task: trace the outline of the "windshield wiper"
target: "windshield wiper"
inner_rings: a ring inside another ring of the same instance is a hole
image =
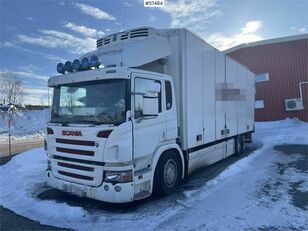
[[[70,123],[75,123],[80,124],[78,123],[83,124],[90,124],[99,125],[104,124],[106,123],[95,121],[81,120],[74,120],[72,121],[67,122]]]
[[[62,121],[52,120],[48,122],[53,123],[59,123],[63,126],[68,126],[68,123],[66,121]]]

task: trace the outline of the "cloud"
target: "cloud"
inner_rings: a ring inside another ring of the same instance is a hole
[[[261,21],[249,21],[249,23],[248,21],[244,27],[243,27],[241,31],[243,31],[240,33],[245,34],[253,33],[259,29],[262,25]]]
[[[126,1],[124,1],[123,4],[128,7],[133,7],[134,5]]]
[[[62,58],[55,55],[43,53],[41,52],[35,51],[25,48],[22,47],[13,43],[8,41],[5,41],[0,45],[7,48],[14,48],[19,50],[25,52],[37,55],[39,55],[48,60],[50,60],[60,62],[65,62],[65,59]]]
[[[16,46],[11,42],[7,41],[6,41],[4,41],[1,45],[1,46],[9,48],[12,48]]]
[[[80,3],[76,3],[75,5],[85,14],[89,15],[97,19],[106,20],[116,20],[116,17],[115,17],[100,9],[92,6]]]
[[[24,97],[24,104],[30,104],[39,105],[43,103],[46,104],[48,103],[48,88],[46,87],[41,87],[25,86],[24,89],[25,96]]]
[[[64,48],[69,52],[75,54],[82,54],[90,51],[95,49],[96,44],[96,40],[92,38],[88,37],[86,38],[82,38],[82,39],[66,33],[54,30],[41,30],[39,31],[43,34],[41,36],[35,37],[25,35],[21,35],[23,34],[17,36],[20,41],[20,42],[35,45],[37,45],[48,48]]]
[[[77,25],[73,23],[69,22],[68,22],[64,24],[64,27],[76,32],[85,35],[83,36],[96,37],[101,37],[105,35],[106,34],[102,31],[99,31],[95,29],[84,26]]]
[[[175,28],[184,27],[188,28],[200,34],[204,33],[206,25],[211,22],[212,18],[219,16],[223,13],[216,9],[217,5],[216,4],[216,0],[193,0],[189,1],[185,0],[179,0],[175,1],[165,1],[165,6],[158,9],[168,13],[171,17],[171,27]]]
[[[66,60],[67,59],[61,58],[61,57],[50,54],[48,54],[44,55],[44,54],[40,52],[40,54],[46,58],[46,59],[59,62],[65,62]]]
[[[31,17],[26,17],[25,20],[29,22],[33,22],[35,20]]]
[[[205,40],[215,47],[221,50],[225,50],[240,44],[258,41],[262,39],[261,35],[257,34],[257,32],[262,25],[262,21],[248,21],[245,25],[245,26],[241,28],[240,33],[235,34],[231,36],[226,36],[221,33],[213,33],[208,36],[205,36]]]
[[[151,21],[156,21],[157,18],[155,16],[151,15],[149,19]]]
[[[48,92],[48,87],[34,87],[36,88],[31,89],[33,88],[26,88],[25,92],[28,93],[41,95],[43,94],[47,94]]]
[[[301,27],[296,27],[294,26],[290,28],[298,33],[307,33],[308,29],[308,25],[305,25]]]
[[[50,76],[46,76],[38,74],[31,72],[17,71],[11,72],[17,76],[17,77],[28,78],[38,80],[44,81],[47,82],[49,77]]]

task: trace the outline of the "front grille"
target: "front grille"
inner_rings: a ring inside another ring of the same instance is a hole
[[[71,154],[83,155],[88,156],[94,156],[94,151],[90,151],[82,150],[72,149],[66,148],[56,147],[56,151],[59,152]]]
[[[73,164],[58,162],[57,164],[62,167],[74,169],[85,171],[92,172],[94,171],[94,168],[92,167],[82,166]]]
[[[74,162],[83,164],[87,164],[100,166],[104,166],[105,164],[104,162],[94,161],[89,160],[85,160],[73,158],[65,157],[57,155],[53,155],[53,158],[59,160]]]
[[[98,187],[101,183],[103,178],[103,167],[105,163],[102,162],[103,158],[102,148],[104,148],[99,146],[99,141],[89,139],[89,136],[84,136],[85,139],[78,139],[78,137],[57,137],[53,140],[54,144],[50,144],[52,156],[51,163],[51,170],[53,175],[57,178],[66,181],[79,184]]]
[[[90,176],[86,176],[73,173],[65,172],[66,171],[61,171],[59,170],[58,172],[59,174],[74,178],[85,180],[93,181],[94,178]]]
[[[56,142],[58,143],[69,144],[75,145],[90,146],[95,146],[95,142],[93,141],[76,140],[65,139],[56,138]]]

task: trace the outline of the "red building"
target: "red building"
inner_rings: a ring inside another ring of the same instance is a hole
[[[227,55],[240,62],[246,66],[256,74],[256,92],[255,117],[256,121],[268,121],[279,120],[287,118],[296,118],[308,122],[308,34],[298,35],[274,39],[239,45],[225,51]]]

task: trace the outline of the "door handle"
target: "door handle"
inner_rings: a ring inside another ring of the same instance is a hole
[[[160,139],[160,141],[164,141],[166,138],[166,132],[164,132],[166,131],[162,132]]]

